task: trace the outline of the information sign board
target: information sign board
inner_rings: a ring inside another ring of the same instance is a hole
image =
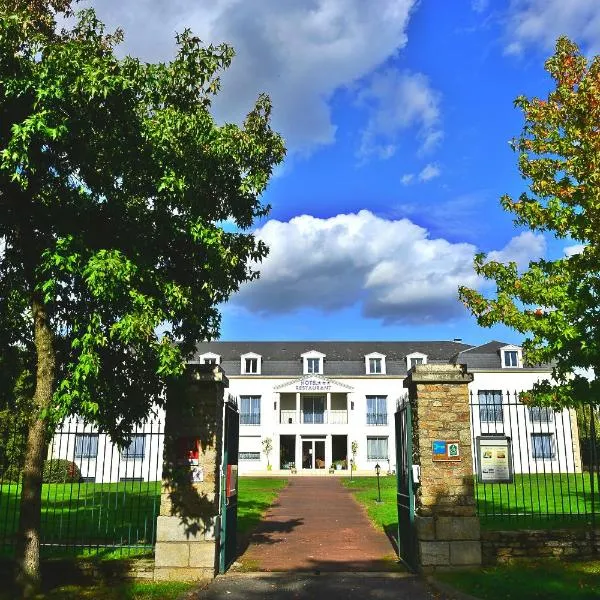
[[[481,483],[512,483],[514,477],[511,450],[510,438],[506,436],[477,436],[476,441],[477,469],[478,481]]]

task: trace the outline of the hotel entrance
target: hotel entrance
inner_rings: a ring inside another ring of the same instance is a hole
[[[302,469],[325,469],[325,438],[320,439],[302,439]]]

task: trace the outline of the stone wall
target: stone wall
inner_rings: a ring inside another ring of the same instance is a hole
[[[515,560],[532,559],[551,557],[587,558],[596,557],[600,554],[600,529],[593,530],[589,529],[576,530],[572,529],[559,529],[557,530],[529,530],[507,531],[483,531],[481,535],[482,539],[482,552],[483,564],[490,565],[510,563]]]
[[[408,388],[413,420],[413,464],[420,466],[420,482],[415,491],[415,524],[418,567],[421,571],[428,572],[441,568],[481,565],[480,527],[475,504],[468,385],[472,378],[461,365],[426,365],[414,366],[403,384]],[[432,445],[435,441],[457,441],[459,445],[459,457],[455,460],[442,461],[434,460]]]
[[[165,430],[164,461],[160,510],[157,522],[157,539],[155,551],[155,580],[186,580],[211,579],[215,576],[218,564],[220,462],[222,451],[222,422],[224,395],[227,380],[220,368],[213,365],[195,365],[189,368],[185,378],[170,387],[168,391]],[[186,448],[189,440],[199,440],[198,457],[188,462],[182,448]]]

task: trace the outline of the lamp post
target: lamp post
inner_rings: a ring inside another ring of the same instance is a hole
[[[378,498],[377,503],[381,503],[380,483],[380,474],[381,468],[378,462],[375,466],[376,473],[377,477],[378,491]]]
[[[352,483],[353,478],[353,474],[354,460],[352,459],[350,459],[350,478]]]

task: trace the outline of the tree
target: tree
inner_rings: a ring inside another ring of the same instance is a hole
[[[519,154],[519,171],[529,183],[529,192],[522,193],[516,201],[506,195],[500,200],[504,209],[516,215],[515,222],[536,231],[553,233],[556,237],[581,244],[581,252],[555,260],[532,261],[524,272],[519,272],[515,263],[505,264],[488,260],[482,253],[475,258],[475,272],[496,284],[496,296],[490,299],[471,289],[460,287],[459,296],[483,327],[503,323],[528,336],[523,345],[526,360],[533,364],[554,362],[553,382],[544,381],[535,385],[531,391],[522,395],[523,401],[559,407],[599,401],[600,382],[575,373],[577,369],[591,369],[600,374],[600,66],[600,58],[596,57],[589,63],[573,42],[561,36],[557,42],[554,55],[546,61],[545,67],[554,80],[554,87],[546,99],[518,97],[514,103],[524,112],[525,124],[520,137],[513,141],[513,147]]]
[[[18,576],[24,595],[32,595],[39,584],[39,539],[42,465],[51,431],[66,415],[77,414],[108,432],[116,442],[123,443],[133,426],[143,421],[152,405],[160,404],[164,381],[183,372],[185,359],[199,340],[218,337],[220,318],[218,307],[244,282],[259,276],[254,264],[266,256],[268,249],[248,231],[256,219],[270,210],[260,199],[273,169],[285,157],[282,139],[270,128],[270,100],[261,95],[241,127],[231,124],[216,126],[210,114],[211,99],[219,90],[219,72],[230,64],[234,52],[226,45],[204,47],[188,30],[177,36],[178,52],[172,63],[147,64],[130,57],[120,60],[113,54],[121,35],[107,35],[92,10],[79,13],[72,29],[59,33],[47,25],[54,13],[40,0],[34,3],[16,1],[0,9],[0,336],[11,347],[31,349],[35,366],[32,418],[29,423],[19,525]],[[225,232],[219,224],[229,219],[238,226],[238,232]],[[56,0],[53,8],[64,8],[66,3]]]

